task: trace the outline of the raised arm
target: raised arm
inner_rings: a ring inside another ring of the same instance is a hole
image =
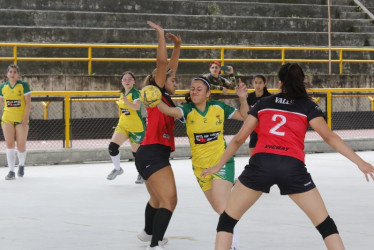
[[[160,102],[157,106],[160,111],[166,115],[179,119],[183,117],[182,111],[178,108],[172,107],[170,107],[163,102]]]
[[[248,89],[244,82],[243,83],[239,77],[239,84],[235,89],[240,101],[240,107],[239,111],[235,112],[231,119],[241,120],[245,120],[248,116],[249,107],[247,101]]]
[[[155,80],[157,84],[160,88],[163,88],[165,84],[166,79],[167,61],[167,53],[165,37],[163,28],[160,26],[150,21],[147,22],[148,25],[156,30],[158,37],[157,59],[157,67],[156,65],[157,71],[155,76]]]
[[[171,33],[166,34],[166,36],[169,40],[173,41],[174,45],[174,47],[170,60],[168,67],[169,68],[173,71],[172,72],[173,77],[175,77],[178,67],[179,60],[180,54],[180,49],[182,42],[180,35],[175,35]]]
[[[357,165],[359,169],[363,172],[367,181],[369,181],[369,175],[374,181],[374,177],[373,175],[374,171],[374,167],[370,164],[366,162],[351,149],[337,134],[330,130],[330,129],[325,121],[321,116],[316,118],[312,119],[309,123],[314,130],[321,136],[324,141],[338,152],[340,153]]]

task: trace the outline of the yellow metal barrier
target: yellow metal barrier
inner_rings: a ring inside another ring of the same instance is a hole
[[[0,47],[13,47],[13,57],[0,57],[0,60],[5,61],[13,61],[14,65],[19,61],[84,61],[88,62],[88,74],[92,74],[92,62],[98,61],[125,62],[155,62],[157,58],[96,58],[92,57],[92,49],[116,48],[127,49],[156,49],[158,45],[119,45],[97,44],[44,44],[22,43],[0,43]],[[202,59],[198,58],[192,59],[187,59],[181,58],[179,62],[199,62],[220,61],[223,66],[227,62],[273,62],[283,64],[287,62],[321,63],[329,63],[329,59],[286,59],[286,51],[328,51],[329,47],[255,47],[233,46],[181,46],[181,49],[192,50],[199,50],[203,49],[210,50],[220,50],[220,58],[206,58]],[[87,48],[87,57],[78,58],[66,57],[19,57],[17,50],[18,47],[36,47],[77,48]],[[281,57],[278,59],[230,59],[225,57],[225,50],[265,50],[280,51]],[[374,48],[343,48],[335,47],[330,50],[339,52],[339,59],[331,60],[332,63],[339,63],[339,71],[341,75],[343,72],[343,63],[374,63],[374,60],[367,60],[363,59],[359,60],[347,59],[343,59],[343,52],[349,51],[352,52],[357,51],[374,52]],[[171,50],[172,46],[166,46]]]
[[[115,98],[104,98],[100,99],[94,96],[107,96],[105,95],[119,96],[119,91],[58,91],[54,92],[48,91],[34,91],[31,96],[64,96],[65,110],[65,147],[70,149],[70,112],[71,114],[70,105],[71,101],[75,101],[79,102],[86,101],[111,101],[115,102],[119,99]],[[357,92],[374,92],[374,88],[329,88],[327,89],[308,89],[308,93],[322,93],[326,94],[327,98],[326,102],[327,104],[326,113],[327,111],[327,122],[329,127],[332,128],[332,93]],[[367,96],[371,102],[371,110],[374,111],[374,98],[368,95],[362,95],[358,94],[357,96]],[[47,111],[45,110],[48,108],[49,102],[46,103],[42,102],[44,108],[45,114],[44,118],[46,118]],[[80,99],[72,99],[72,97],[81,97],[84,96],[92,96],[92,98],[88,99],[78,98]],[[178,90],[175,94],[183,94],[188,92],[188,90]],[[213,90],[212,93],[222,93],[222,91],[217,90]],[[270,92],[278,92],[278,89],[269,89]],[[234,93],[234,91],[230,89],[229,93]],[[318,97],[315,101],[319,101]],[[250,93],[254,90],[249,90]]]

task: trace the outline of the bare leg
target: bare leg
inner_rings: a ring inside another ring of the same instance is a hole
[[[317,226],[324,221],[328,217],[328,213],[322,198],[317,188],[315,188],[307,192],[296,194],[288,195],[306,214],[312,222],[314,226]],[[327,249],[332,250],[341,250],[345,249],[342,241],[339,234],[332,234],[325,238],[324,241]]]
[[[230,181],[216,179],[212,181],[212,188],[204,192],[205,195],[212,207],[219,215],[222,214],[226,207],[227,202],[233,185]]]
[[[229,197],[226,209],[225,210],[228,215],[234,219],[239,220],[246,211],[259,199],[262,194],[262,191],[257,191],[250,189],[245,186],[238,180],[235,185]],[[217,233],[215,245],[215,250],[225,250],[230,249],[232,242],[232,233],[221,231]]]
[[[29,128],[29,126],[28,125],[24,125],[20,124],[15,126],[16,137],[17,147],[18,151],[22,153],[26,151],[26,144]]]

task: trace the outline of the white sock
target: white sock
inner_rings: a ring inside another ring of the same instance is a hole
[[[120,170],[120,153],[119,153],[115,156],[111,156],[112,161],[114,165],[114,167],[116,170]]]
[[[234,246],[238,245],[239,241],[237,226],[238,225],[236,225],[233,230],[233,235],[232,246]]]
[[[7,160],[10,171],[13,171],[14,173],[16,157],[16,152],[14,148],[12,149],[8,149],[6,150]]]
[[[17,151],[18,158],[19,162],[19,166],[25,166],[25,161],[27,153],[26,151],[21,153],[22,152]]]

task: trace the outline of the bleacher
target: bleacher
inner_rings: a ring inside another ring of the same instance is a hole
[[[165,0],[139,0],[135,1],[107,0],[75,1],[29,0],[27,1],[0,1],[0,42],[53,43],[145,44],[156,44],[155,32],[146,25],[146,20],[151,20],[162,25],[168,31],[181,34],[184,45],[229,45],[252,46],[328,46],[327,0],[299,0],[203,1]],[[367,47],[374,47],[374,25],[371,19],[349,0],[335,0],[331,9],[332,21],[332,46]],[[83,62],[20,62],[19,63],[25,74],[87,74],[87,64]],[[88,56],[85,49],[23,48],[18,50],[19,56],[72,57]],[[147,74],[154,65],[147,63],[129,63],[97,62],[94,73],[98,75],[118,74],[125,68],[136,67],[137,74]],[[154,57],[154,51],[134,50],[115,50],[93,50],[93,57]],[[233,63],[234,68],[243,74],[250,74],[263,71],[268,74],[276,72],[279,64],[253,64]],[[269,51],[234,51],[224,56],[232,58],[279,58],[279,52]],[[217,58],[218,51],[190,51],[186,50],[181,53],[181,58]],[[314,59],[323,57],[327,59],[327,52],[310,51],[308,52],[295,52],[290,56]],[[181,64],[179,73],[190,74],[201,71],[202,63]],[[373,66],[352,64],[347,67],[349,73],[365,72],[369,74],[373,72]],[[306,71],[313,73],[326,73],[326,67],[319,64],[304,64]],[[346,56],[353,59],[361,58],[374,59],[374,53],[364,52],[357,52]],[[12,51],[8,48],[0,47],[0,56],[12,56]],[[10,61],[0,61],[0,67],[4,68]],[[338,73],[338,66],[334,64],[333,72]],[[338,57],[337,52],[333,52],[333,58]]]

